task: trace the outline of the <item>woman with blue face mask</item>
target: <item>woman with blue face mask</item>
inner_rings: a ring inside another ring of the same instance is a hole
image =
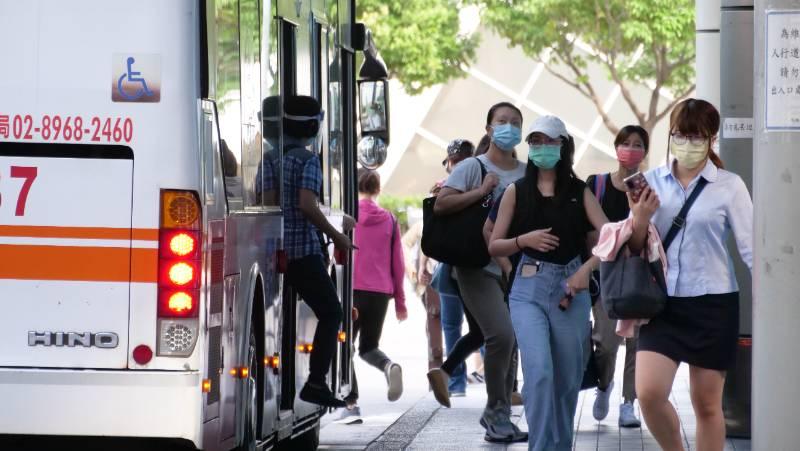
[[[500,257],[483,268],[454,267],[453,274],[466,309],[474,318],[480,331],[474,331],[470,324],[470,333],[459,339],[444,364],[428,372],[428,378],[436,398],[443,406],[450,407],[448,388],[449,378],[457,366],[480,347],[479,335],[485,337],[485,353],[484,364],[487,401],[480,423],[486,430],[485,441],[507,443],[527,440],[527,436],[510,421],[511,397],[516,371],[514,352],[515,339],[508,308],[505,301],[506,279],[501,268],[511,267],[506,257]],[[456,166],[438,195],[434,208],[435,214],[452,214],[490,197],[490,202],[499,197],[505,187],[524,176],[525,166],[513,156],[514,149],[521,141],[522,113],[513,104],[502,102],[491,107],[487,116],[486,131],[492,141],[486,154],[464,160]]]
[[[512,322],[520,349],[524,381],[522,394],[527,415],[530,450],[572,450],[573,420],[585,365],[584,344],[588,341],[590,298],[587,290],[592,269],[600,265],[595,256],[583,264],[581,257],[586,254],[587,233],[595,229],[600,229],[607,219],[595,197],[572,170],[574,143],[561,120],[553,116],[544,116],[536,120],[529,129],[526,138],[529,148],[525,177],[509,186],[502,199],[489,247],[490,255],[502,258],[522,251],[509,298]]]

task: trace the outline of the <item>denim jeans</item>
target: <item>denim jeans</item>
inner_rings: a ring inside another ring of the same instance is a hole
[[[522,392],[529,431],[529,451],[572,450],[574,418],[584,369],[584,342],[589,340],[587,324],[589,320],[590,298],[587,291],[581,292],[574,297],[569,307],[564,312],[558,308],[559,302],[564,296],[562,285],[565,280],[577,271],[581,264],[579,257],[565,266],[536,261],[525,255],[518,267],[510,296],[511,317],[521,353],[524,383]],[[538,270],[534,275],[532,269],[538,265]]]
[[[461,332],[464,314],[462,303],[460,297],[440,292],[441,308],[441,320],[445,343],[446,355],[450,355],[456,343],[461,337]],[[463,362],[458,364],[451,374],[448,389],[451,393],[456,392],[466,392],[466,367]]]

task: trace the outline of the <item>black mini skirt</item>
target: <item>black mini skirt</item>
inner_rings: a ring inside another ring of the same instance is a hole
[[[739,293],[732,293],[707,295],[695,297],[669,297],[663,312],[646,324],[640,327],[637,350],[654,352],[664,355],[677,362],[684,362],[697,367],[724,371],[730,369],[734,365],[739,331]]]

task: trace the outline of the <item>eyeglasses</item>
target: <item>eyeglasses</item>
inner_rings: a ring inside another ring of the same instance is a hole
[[[533,137],[527,140],[528,145],[549,145],[547,144],[556,145],[561,145],[564,141],[560,138],[553,139],[548,137]]]
[[[682,145],[687,143],[687,141],[694,145],[701,145],[705,143],[708,138],[704,136],[700,135],[693,135],[687,136],[680,133],[672,133],[671,135],[674,143],[678,145]]]

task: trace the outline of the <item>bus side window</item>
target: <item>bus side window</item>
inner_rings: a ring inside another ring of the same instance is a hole
[[[208,35],[216,38],[209,45],[209,63],[215,70],[215,99],[217,107],[224,175],[225,175],[226,196],[230,210],[241,210],[243,193],[241,168],[242,156],[241,96],[240,87],[241,79],[239,49],[239,3],[235,1],[214,2],[214,10],[213,23],[208,25],[216,31]]]
[[[242,169],[241,173],[244,187],[244,208],[261,206],[263,200],[266,205],[276,205],[276,199],[258,195],[261,187],[256,187],[258,171],[262,163],[262,133],[260,120],[261,100],[261,58],[260,33],[261,13],[258,0],[239,0],[239,9],[240,31],[239,35],[240,49],[241,91],[242,100],[241,117],[242,139]]]
[[[314,144],[314,148],[318,153],[323,176],[323,181],[319,195],[320,202],[325,205],[331,205],[330,153],[329,144],[330,117],[327,113],[330,107],[328,100],[328,81],[329,77],[328,56],[328,29],[326,25],[315,21],[313,25],[312,46],[312,63],[313,61],[311,91],[322,107],[326,112],[326,116],[320,126],[320,132],[317,140]]]
[[[342,100],[342,84],[341,79],[343,72],[338,50],[337,41],[339,32],[328,35],[329,43],[328,47],[329,57],[333,60],[328,69],[329,82],[328,87],[328,124],[329,128],[328,145],[329,161],[327,170],[330,187],[330,205],[332,209],[342,210],[343,194],[342,159],[344,142]]]
[[[256,178],[256,196],[264,206],[280,206],[280,179],[282,172],[281,136],[282,130],[280,92],[279,43],[279,33],[281,22],[277,17],[277,2],[272,2],[267,9],[262,11],[261,46],[261,95],[262,99],[260,115],[261,119],[261,131],[263,138],[261,143],[263,159]]]

